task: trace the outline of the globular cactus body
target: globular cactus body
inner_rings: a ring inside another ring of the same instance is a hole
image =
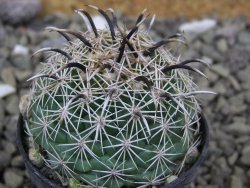
[[[139,27],[145,18],[141,13],[134,28],[128,31],[120,29],[113,14],[113,22],[103,10],[97,10],[107,19],[109,30],[97,30],[86,12],[82,10],[77,11],[88,18],[93,31],[84,33],[65,29],[47,28],[61,33],[70,43],[62,49],[45,48],[39,51],[52,51],[52,55],[43,64],[43,70],[30,79],[33,80],[32,89],[29,95],[29,104],[26,111],[28,129],[36,144],[39,145],[45,161],[48,166],[56,170],[64,177],[73,178],[86,185],[101,187],[135,187],[162,184],[170,175],[176,175],[182,168],[188,153],[199,141],[196,135],[199,130],[199,116],[200,108],[193,94],[203,93],[195,90],[195,85],[186,71],[191,71],[201,74],[197,69],[191,67],[190,63],[195,62],[204,63],[200,60],[181,61],[162,46],[171,42],[183,42],[182,36],[178,34],[160,42],[156,43],[148,36],[148,31]],[[72,40],[68,35],[74,35],[78,39]]]

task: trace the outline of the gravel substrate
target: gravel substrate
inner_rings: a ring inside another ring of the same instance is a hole
[[[199,78],[195,78],[201,89],[211,90],[217,92],[217,95],[209,95],[199,96],[210,126],[211,138],[208,159],[200,170],[200,174],[196,180],[190,186],[190,188],[245,188],[250,187],[250,87],[250,21],[243,18],[236,18],[232,20],[217,21],[217,25],[213,28],[203,33],[191,37],[189,49],[182,49],[184,52],[183,59],[188,58],[198,58],[202,57],[211,63],[211,70],[206,69],[202,70],[208,75],[208,80]],[[69,18],[61,14],[56,14],[47,17],[41,20],[35,20],[28,25],[14,28],[8,25],[4,25],[0,23],[0,188],[10,187],[11,188],[32,188],[22,160],[15,146],[15,136],[16,124],[18,116],[18,103],[20,96],[27,92],[29,84],[25,81],[39,66],[38,62],[44,58],[42,54],[31,59],[31,54],[42,47],[51,46],[59,46],[66,41],[56,33],[44,31],[44,27],[53,25],[62,28],[66,27],[83,30],[85,29],[82,20],[77,16]],[[169,36],[175,33],[181,23],[186,21],[182,18],[177,18],[172,20],[157,20],[154,25],[152,34],[157,38],[165,36]],[[131,19],[126,20],[131,24]]]

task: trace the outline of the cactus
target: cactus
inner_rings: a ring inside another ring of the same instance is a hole
[[[31,136],[39,147],[46,165],[59,173],[62,177],[94,187],[145,187],[151,185],[160,185],[173,175],[177,176],[182,170],[188,155],[199,143],[199,115],[201,111],[195,95],[205,93],[212,93],[207,91],[198,91],[189,74],[189,71],[205,76],[202,72],[190,65],[194,63],[208,64],[199,59],[188,60],[182,61],[171,54],[171,49],[163,47],[175,43],[185,43],[185,38],[180,34],[176,34],[156,43],[151,39],[147,28],[141,26],[147,17],[144,10],[139,16],[134,27],[130,30],[121,28],[112,9],[108,9],[111,16],[106,12],[94,6],[90,6],[98,11],[107,21],[108,30],[97,30],[89,14],[83,10],[76,11],[89,25],[92,31],[82,32],[48,26],[48,30],[55,31],[64,36],[68,43],[62,49],[52,48],[44,48],[36,52],[51,52],[50,56],[42,65],[41,71],[30,79],[32,83],[31,93],[25,99],[27,107],[22,111],[26,119],[27,127]]]

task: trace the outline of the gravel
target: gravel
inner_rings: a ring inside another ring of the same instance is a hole
[[[250,48],[249,21],[241,17],[229,20],[218,20],[216,26],[192,38],[191,43],[189,48],[185,50],[182,58],[202,58],[207,60],[211,65],[211,70],[203,69],[209,80],[198,78],[194,74],[194,78],[202,89],[211,90],[218,93],[216,95],[208,96],[203,95],[199,97],[210,126],[211,138],[208,157],[199,172],[199,176],[188,188],[245,188],[250,187],[250,115]],[[46,57],[42,54],[37,55],[33,60],[30,57],[33,52],[42,47],[55,46],[59,46],[66,41],[56,33],[48,33],[43,30],[44,26],[52,25],[63,28],[70,27],[84,29],[84,24],[77,16],[73,16],[71,20],[62,14],[54,14],[42,19],[36,19],[26,26],[18,27],[13,27],[9,25],[0,24],[0,95],[3,87],[7,85],[12,90],[0,96],[0,172],[0,187],[32,188],[30,181],[27,177],[22,159],[19,154],[15,146],[15,136],[16,124],[18,116],[18,101],[21,95],[27,92],[28,86],[26,80],[38,67],[38,62]],[[152,33],[156,39],[165,36],[170,36],[176,32],[181,24],[185,22],[185,18],[178,18],[166,20],[156,20]],[[131,23],[132,19],[130,18],[126,20]]]
[[[23,178],[25,178],[19,173],[18,172],[18,171],[14,169],[9,169],[5,171],[3,177],[4,175],[4,181],[7,186],[11,188],[17,188],[21,186],[23,182]]]

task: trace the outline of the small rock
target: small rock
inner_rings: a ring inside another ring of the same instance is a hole
[[[238,122],[235,122],[231,124],[226,127],[225,131],[237,136],[241,136],[243,135],[250,134],[250,126],[246,124]],[[250,160],[249,161],[250,163]]]
[[[4,137],[5,135],[6,140],[10,141],[11,143],[15,143],[16,139],[16,128],[18,117],[18,115],[14,115],[12,116],[5,116],[6,120],[6,124],[4,132]]]
[[[192,48],[197,51],[201,49],[202,45],[204,45],[201,40],[198,40],[198,39],[194,41],[192,45]]]
[[[4,184],[0,183],[0,188],[7,188]]]
[[[236,176],[241,179],[242,184],[244,184],[248,183],[248,179],[249,180],[246,175],[246,169],[242,168],[242,166],[238,166],[236,164],[233,168],[234,173],[232,174]]]
[[[212,71],[210,70],[212,69],[206,69],[205,72],[206,77],[207,75],[207,80],[205,77],[204,79],[209,85],[209,82],[214,82],[218,81],[219,77],[218,73],[216,73]],[[199,78],[199,80],[201,79],[203,78]]]
[[[15,67],[20,69],[23,70],[28,70],[32,68],[31,65],[31,60],[29,56],[30,55],[12,55],[11,58],[11,60]]]
[[[3,150],[0,150],[0,171],[3,171],[4,169],[5,168],[9,165],[11,158],[10,154]]]
[[[216,105],[215,110],[217,112],[221,112],[225,115],[228,115],[229,113],[229,105],[227,100],[222,96],[221,97],[220,96]],[[215,92],[219,92],[218,91],[214,89]]]
[[[226,93],[227,91],[227,89],[224,83],[220,82],[216,82],[214,86],[213,85],[212,90],[218,94],[222,95]]]
[[[233,87],[234,90],[239,91],[241,90],[241,86],[235,77],[231,75],[230,76],[229,74],[228,79]]]
[[[27,35],[22,35],[19,40],[18,43],[23,46],[29,45],[27,44],[29,43]]]
[[[5,22],[15,25],[24,23],[29,21],[37,15],[41,8],[41,4],[40,0],[10,0],[12,1],[6,0],[1,0],[0,9],[0,18]]]
[[[201,40],[205,41],[203,43],[203,47],[204,45],[205,44],[213,45],[212,42],[214,41],[215,35],[213,30],[210,30],[201,35]]]
[[[4,107],[4,103],[2,99],[0,97],[0,133],[1,133],[3,128],[5,115]]]
[[[61,12],[56,12],[54,13],[49,15],[44,18],[44,24],[47,25],[54,25],[59,28],[64,28],[68,27],[68,26],[70,22],[70,18],[68,16]]]
[[[63,46],[66,42],[64,38],[62,37],[56,37],[58,38],[48,39],[43,41],[41,45],[43,47],[58,47]],[[49,55],[45,54],[43,55],[46,57]]]
[[[17,37],[14,36],[12,32],[11,34],[7,34],[9,35],[5,38],[5,41],[4,46],[8,48],[13,49],[17,43]]]
[[[239,155],[236,151],[234,154],[233,152],[233,156],[232,154],[228,159],[228,163],[232,166],[233,166],[238,158],[238,154]]]
[[[26,47],[22,45],[17,44],[14,48],[12,52],[12,55],[24,55],[24,56],[29,54],[29,49]]]
[[[16,92],[16,88],[8,84],[1,84],[0,82],[0,98],[2,98],[11,94],[15,93]]]
[[[199,34],[203,33],[211,29],[216,26],[217,23],[216,20],[210,19],[205,19],[201,20],[197,20],[190,22],[184,23],[179,27],[179,31],[184,31],[184,32],[189,34],[193,36],[195,36]]]
[[[216,43],[217,48],[220,52],[225,53],[228,49],[227,41],[224,39],[219,39]]]
[[[16,146],[11,142],[4,140],[3,139],[2,144],[4,148],[4,151],[10,155],[14,154],[16,151]]]
[[[242,116],[234,116],[233,118],[233,122],[241,123],[245,124],[247,122],[246,117]]]
[[[3,178],[4,176],[4,181],[8,187],[9,186],[11,188],[16,188],[21,186],[23,182],[23,177],[15,172],[15,170],[11,169],[7,169],[4,173]]]
[[[240,26],[236,24],[228,24],[226,25],[221,28],[220,28],[216,31],[216,35],[229,38],[234,38],[238,33],[242,27],[243,26]]]
[[[1,73],[1,77],[3,81],[7,84],[12,85],[14,87],[16,87],[16,80],[14,75],[14,71],[13,68],[9,68],[11,67],[2,69]]]
[[[22,158],[19,154],[18,156],[16,156],[12,159],[11,164],[13,167],[23,168],[24,167],[24,163]]]
[[[217,65],[213,65],[211,68],[211,70],[218,74],[219,75],[223,77],[228,77],[230,73],[230,72],[227,67],[222,66],[224,65],[218,64]]]
[[[244,93],[244,97],[246,102],[250,104],[250,90],[248,90],[248,91]]]
[[[104,30],[108,29],[108,26],[106,21],[102,16],[96,15],[97,16],[93,16],[92,18],[95,25],[97,29]],[[85,16],[81,17],[83,18],[87,27],[88,31],[92,32],[92,28],[88,20]]]
[[[240,162],[244,165],[250,166],[250,159],[249,161],[250,157],[250,146],[245,146],[242,151],[242,155],[240,159]]]
[[[240,178],[234,175],[233,174],[230,178],[230,188],[242,188],[243,187],[242,182]]]
[[[233,96],[229,98],[228,102],[230,105],[230,110],[231,114],[238,114],[245,111],[247,109],[247,105],[245,104],[244,103],[244,94],[242,93],[238,93],[240,94],[234,95]]]
[[[6,34],[5,28],[4,27],[0,21],[0,45],[1,45],[3,40],[5,40]]]
[[[28,29],[26,33],[27,37],[29,41],[29,44],[34,45],[40,44],[39,43],[41,40],[41,36],[40,38],[39,34],[36,34],[38,33],[32,30]]]
[[[246,31],[243,31],[239,33],[238,38],[239,43],[244,44],[249,44],[250,42],[250,33]]]
[[[250,168],[247,172],[247,175],[250,180]]]
[[[191,49],[187,51],[182,54],[182,58],[185,59],[193,59],[197,56],[197,52]]]
[[[14,115],[19,113],[19,106],[18,108],[19,104],[19,100],[17,96],[18,95],[12,95],[8,97],[6,101],[6,110],[9,114]]]
[[[213,49],[215,48],[209,45],[203,45],[201,48],[201,52],[203,56],[206,56],[210,58],[214,61],[221,62],[223,60],[224,56],[223,56],[217,51]]]
[[[8,49],[8,48],[1,46],[0,51],[0,58],[3,59],[7,59],[9,57],[10,53]]]
[[[249,141],[250,141],[250,137],[247,135],[239,137],[234,141],[239,145],[244,144],[245,143]]]
[[[237,46],[227,51],[225,61],[226,62],[225,66],[227,66],[230,70],[232,73],[236,73],[235,75],[241,74],[239,72],[243,71],[242,70],[247,72],[245,69],[248,69],[248,71],[249,74],[249,68],[250,54],[246,49],[242,47],[237,47]],[[242,76],[243,78],[245,77],[243,76]]]
[[[225,140],[221,139],[220,143],[219,141],[219,146],[222,150],[225,156],[229,157],[230,156],[235,152],[235,145],[233,141]]]
[[[30,70],[21,70],[23,71],[16,69],[15,72],[16,79],[20,82],[28,81],[26,80],[31,77],[32,73],[32,71]]]

